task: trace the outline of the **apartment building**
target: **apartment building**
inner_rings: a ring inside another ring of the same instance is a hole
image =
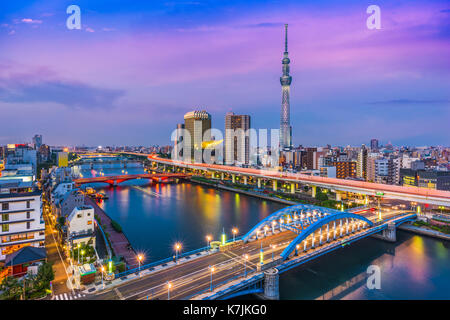
[[[0,232],[0,263],[6,259],[6,256],[26,246],[40,247],[44,247],[45,233],[45,225],[42,213],[41,191],[34,188],[32,182],[19,179],[10,179],[6,180],[0,180],[0,213],[1,217],[0,222],[1,227]]]

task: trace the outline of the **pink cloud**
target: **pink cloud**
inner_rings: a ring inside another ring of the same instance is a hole
[[[35,20],[27,18],[23,18],[21,21],[24,23],[33,24],[41,24],[42,22],[42,20]]]

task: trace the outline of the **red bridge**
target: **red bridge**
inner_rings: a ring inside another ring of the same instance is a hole
[[[190,176],[189,174],[179,173],[156,173],[154,174],[132,174],[128,175],[106,176],[74,179],[75,185],[78,186],[89,183],[98,183],[100,182],[107,183],[113,186],[118,184],[124,181],[135,179],[150,179],[156,182],[160,182],[165,181],[169,179],[174,179],[189,178]]]

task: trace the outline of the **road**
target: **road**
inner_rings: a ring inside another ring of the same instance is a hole
[[[55,275],[55,277],[52,283],[53,287],[53,295],[61,294],[70,292],[71,290],[67,288],[66,283],[69,276],[67,272],[67,266],[64,260],[62,248],[59,245],[57,239],[57,232],[55,228],[54,229],[54,224],[49,213],[49,209],[47,205],[44,205],[43,210],[43,214],[45,221],[45,245],[47,256],[47,261],[53,263],[52,269],[53,268]]]
[[[284,231],[261,239],[237,246],[226,251],[221,251],[199,258],[144,276],[138,280],[134,280],[112,289],[93,295],[89,295],[85,299],[104,300],[131,299],[129,300],[147,299],[188,299],[197,293],[210,287],[211,283],[211,271],[210,266],[215,266],[212,275],[213,286],[237,276],[251,273],[256,271],[256,267],[260,260],[260,250],[263,249],[265,262],[272,260],[272,254],[276,258],[298,234],[290,231]],[[316,249],[312,249],[312,236],[307,239],[307,248],[308,254],[317,249],[320,241],[320,235],[316,231],[314,241]],[[398,210],[384,213],[382,218],[389,218],[403,212]],[[369,211],[362,214],[366,217],[373,220],[377,218],[377,213]],[[344,241],[349,236],[343,236],[329,243]],[[304,255],[303,248],[299,248],[299,255]],[[322,241],[326,242],[325,232],[322,236]],[[340,231],[337,225],[337,233],[339,237]],[[333,236],[330,227],[330,240]],[[243,257],[248,255],[248,261]],[[169,281],[172,287],[167,286]]]

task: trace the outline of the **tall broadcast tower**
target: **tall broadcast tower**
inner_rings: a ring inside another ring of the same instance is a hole
[[[290,125],[290,103],[289,99],[290,93],[290,86],[292,78],[289,74],[289,68],[290,60],[288,57],[288,26],[289,25],[285,24],[285,47],[284,56],[282,60],[282,77],[281,75],[280,80],[282,87],[282,102],[281,106],[280,129],[280,150],[286,150],[292,148],[292,128]]]

